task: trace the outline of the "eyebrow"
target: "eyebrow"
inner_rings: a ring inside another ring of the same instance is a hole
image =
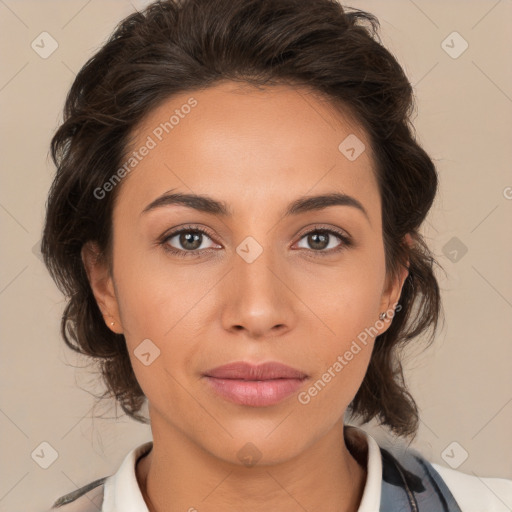
[[[203,212],[224,217],[232,217],[233,213],[231,209],[225,202],[217,200],[205,195],[201,195],[186,193],[172,193],[173,188],[163,194],[147,205],[141,213],[141,215],[161,207],[172,205],[182,205]],[[331,206],[349,206],[360,210],[371,224],[368,213],[362,204],[354,197],[341,193],[329,193],[313,196],[304,196],[297,199],[289,204],[283,215],[285,217],[292,215],[296,215],[307,212],[321,210]]]

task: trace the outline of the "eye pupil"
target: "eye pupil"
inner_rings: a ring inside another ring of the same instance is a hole
[[[328,246],[328,239],[329,235],[326,233],[317,232],[309,235],[309,240],[310,242],[312,247],[316,249],[323,249]]]
[[[195,250],[201,246],[201,240],[202,234],[197,232],[187,232],[180,235],[180,243],[183,247],[191,250]],[[192,247],[188,246],[188,244],[191,243]],[[200,242],[197,244],[198,240]]]

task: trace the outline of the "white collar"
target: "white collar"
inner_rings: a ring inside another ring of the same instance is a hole
[[[108,477],[105,482],[102,512],[149,512],[138,484],[135,471],[135,466],[138,458],[149,451],[153,443],[149,441],[135,448],[127,454],[116,473]],[[361,502],[357,512],[377,512],[380,507],[382,478],[382,462],[380,449],[375,439],[362,429],[355,427],[351,427],[361,440],[366,440],[368,449],[367,466],[367,477]]]

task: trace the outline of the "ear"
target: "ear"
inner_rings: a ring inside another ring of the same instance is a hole
[[[389,326],[397,304],[398,304],[405,280],[409,274],[408,265],[409,267],[409,259],[406,267],[401,267],[397,275],[392,278],[390,277],[386,279],[386,284],[382,296],[379,313],[388,312],[388,317],[383,319],[386,326],[378,333],[381,334],[386,331]],[[411,236],[408,232],[404,237],[404,241],[411,247],[413,247],[414,243]]]
[[[96,242],[88,242],[83,245],[81,252],[81,256],[88,278],[90,285],[99,308],[101,311],[106,325],[114,332],[120,334],[123,332],[119,312],[119,308],[112,277],[110,274],[107,263],[101,257],[101,253]]]

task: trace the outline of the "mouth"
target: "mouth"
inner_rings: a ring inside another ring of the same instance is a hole
[[[203,375],[215,378],[260,381],[279,379],[303,379],[309,376],[306,373],[294,368],[281,363],[272,361],[257,365],[242,361],[238,361],[207,370]]]
[[[259,365],[254,365],[241,361],[221,366],[207,371],[203,375],[211,390],[224,399],[236,404],[257,407],[274,405],[298,391],[308,377],[307,373],[277,362],[269,362]]]

